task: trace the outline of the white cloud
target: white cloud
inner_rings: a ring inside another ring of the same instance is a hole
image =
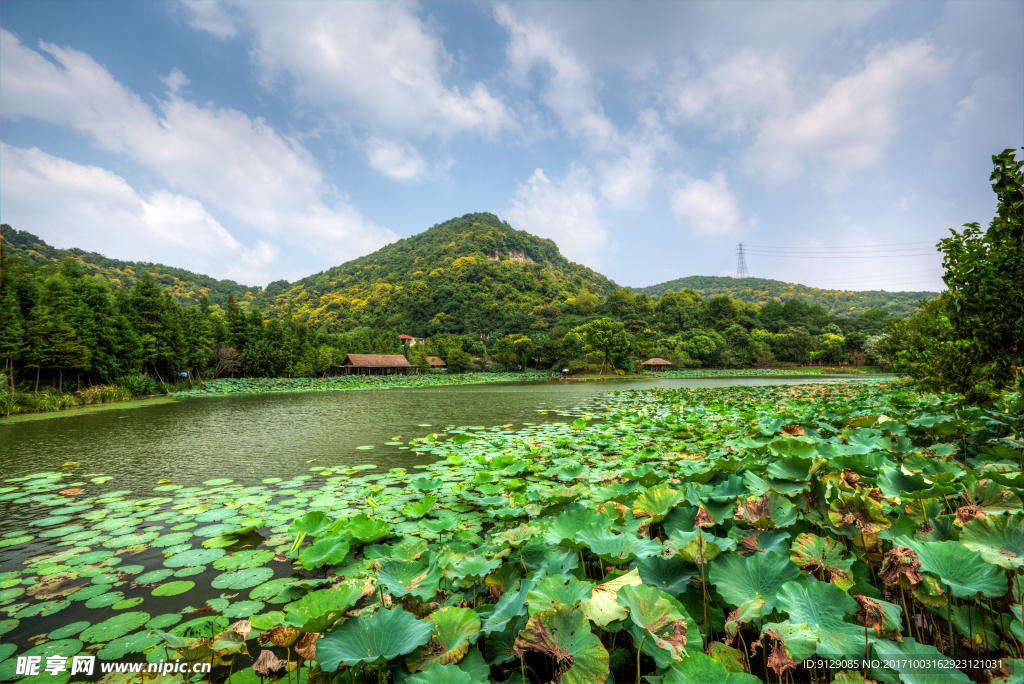
[[[238,23],[236,18],[220,3],[213,0],[182,0],[189,16],[189,25],[194,29],[207,31],[222,40],[234,37],[238,32]]]
[[[686,226],[699,235],[716,236],[724,235],[741,227],[743,223],[736,199],[728,188],[725,173],[715,172],[710,181],[683,177],[679,179],[680,183],[670,194],[670,205],[672,213],[680,224]]]
[[[254,249],[246,249],[196,200],[160,189],[147,198],[141,197],[124,179],[105,169],[81,165],[44,153],[37,148],[25,149],[0,143],[3,171],[0,195],[4,221],[23,230],[47,236],[48,241],[62,247],[77,247],[128,260],[157,262],[247,283],[270,281],[265,269],[276,257],[275,250],[267,243],[260,241]]]
[[[697,78],[687,69],[674,77],[675,85],[670,87],[666,96],[671,121],[691,120],[725,131],[740,133],[759,123],[767,116],[788,111],[792,103],[789,71],[781,58],[759,54],[748,48],[707,66]]]
[[[536,169],[526,183],[519,184],[516,195],[506,213],[509,221],[514,227],[555,241],[564,255],[572,260],[592,266],[597,250],[607,244],[607,235],[599,215],[598,202],[591,190],[591,179],[585,168],[575,164],[561,182],[551,182],[540,168]]]
[[[173,187],[233,215],[263,233],[276,236],[314,254],[322,267],[372,251],[397,238],[391,231],[364,220],[355,209],[340,200],[329,206],[322,197],[330,193],[316,160],[299,142],[280,136],[261,119],[251,119],[237,110],[197,105],[170,91],[158,104],[160,115],[85,53],[48,44],[40,45],[60,66],[21,44],[14,35],[0,28],[0,74],[5,88],[0,114],[11,118],[32,117],[73,128],[92,138],[98,147],[124,154],[156,171]],[[169,84],[183,85],[185,76],[171,75]]]
[[[169,75],[161,79],[168,88],[169,92],[175,95],[180,95],[185,86],[189,85],[192,82],[179,69],[174,68]]]
[[[800,175],[808,165],[821,172],[831,186],[843,185],[851,173],[875,164],[883,158],[888,144],[897,133],[900,110],[906,105],[912,89],[934,82],[945,70],[947,65],[937,57],[931,45],[923,40],[916,40],[900,46],[872,50],[862,71],[834,82],[822,98],[801,111],[767,120],[749,153],[747,163],[750,171],[773,182],[785,181]]]
[[[635,208],[643,205],[657,175],[657,159],[659,155],[675,147],[672,137],[665,133],[656,112],[652,110],[644,110],[639,115],[637,128],[623,137],[624,152],[618,156],[597,163],[601,177],[600,198],[615,208]]]
[[[371,166],[386,175],[397,180],[407,181],[421,178],[426,173],[426,164],[414,146],[406,143],[373,137],[366,141],[366,150]]]
[[[253,34],[252,58],[260,70],[262,83],[269,88],[282,83],[293,92],[296,102],[338,125],[363,127],[374,134],[397,136],[450,135],[466,132],[492,137],[515,122],[502,101],[492,95],[482,83],[474,83],[464,94],[458,87],[447,87],[441,78],[453,63],[441,39],[428,29],[405,2],[293,2],[282,3],[260,2],[222,2],[217,7],[241,16]]]
[[[542,95],[543,102],[559,117],[562,126],[572,137],[581,138],[596,150],[605,149],[620,142],[615,126],[605,115],[594,94],[594,84],[589,70],[549,27],[517,18],[507,5],[497,5],[494,10],[495,18],[509,32],[510,40],[506,50],[513,78],[523,84],[527,82],[528,73],[536,67],[548,68],[547,83]]]

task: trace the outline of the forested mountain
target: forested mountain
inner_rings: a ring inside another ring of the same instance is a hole
[[[785,301],[795,299],[822,306],[831,314],[843,316],[856,316],[869,309],[885,308],[894,316],[906,316],[915,310],[922,299],[931,299],[937,296],[937,292],[915,291],[889,292],[884,290],[870,291],[852,291],[814,288],[798,284],[769,279],[753,278],[737,278],[718,276],[689,276],[642,288],[630,288],[636,293],[645,293],[650,296],[660,296],[668,292],[680,292],[687,289],[694,290],[706,298],[724,295],[761,306],[772,301]]]
[[[291,313],[315,327],[326,326],[333,332],[363,326],[402,328],[406,333],[420,337],[438,333],[483,333],[530,327],[533,316],[559,317],[563,314],[592,315],[599,296],[608,295],[618,287],[604,276],[561,255],[556,243],[513,228],[491,213],[474,213],[446,221],[414,236],[394,242],[373,253],[288,285],[284,280],[272,283],[253,300],[264,312]]]
[[[184,304],[197,304],[203,296],[213,305],[226,306],[228,295],[232,295],[241,303],[249,301],[259,291],[260,287],[248,287],[229,280],[218,280],[212,277],[165,265],[145,262],[123,261],[109,258],[94,252],[86,252],[78,248],[66,249],[54,248],[38,237],[25,231],[18,231],[4,223],[0,228],[0,244],[4,258],[19,257],[38,264],[49,264],[55,269],[66,259],[72,259],[75,264],[86,271],[101,276],[113,285],[129,289],[143,273],[148,273],[161,288],[167,290],[175,299]]]

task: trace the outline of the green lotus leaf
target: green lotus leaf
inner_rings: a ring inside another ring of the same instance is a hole
[[[738,552],[744,554],[751,553],[777,551],[788,551],[790,547],[789,541],[790,533],[782,530],[772,530],[746,529],[736,526],[728,531],[728,536],[736,541]]]
[[[439,534],[452,530],[460,523],[460,518],[457,514],[447,511],[438,512],[436,518],[432,519],[423,519],[420,523],[423,527],[430,531]]]
[[[160,582],[169,577],[175,572],[171,569],[161,568],[163,569],[154,570],[144,573],[135,579],[136,584],[151,584]]]
[[[747,556],[732,554],[721,555],[710,564],[709,579],[726,601],[735,607],[753,599],[758,595],[762,596],[766,611],[771,611],[775,606],[777,593],[783,584],[799,579],[801,574],[797,566],[783,553],[774,552],[770,553],[758,553]]]
[[[563,512],[551,519],[547,529],[544,533],[543,537],[546,542],[554,546],[560,545],[579,549],[583,544],[576,540],[576,534],[587,525],[594,524],[603,524],[607,526],[611,523],[606,516],[588,509],[579,509]]]
[[[287,623],[303,632],[324,633],[330,631],[344,619],[344,614],[362,597],[364,585],[360,583],[345,583],[330,589],[325,589],[309,593],[299,600],[289,604],[285,607]]]
[[[651,487],[664,481],[669,478],[669,473],[665,471],[655,469],[647,465],[641,465],[622,474],[628,480],[637,482],[644,487]]]
[[[213,588],[220,589],[228,589],[239,590],[254,587],[268,580],[273,576],[274,572],[271,568],[258,567],[256,568],[250,568],[228,573],[223,573],[215,578],[211,584]]]
[[[555,611],[545,611],[533,615],[519,633],[515,643],[515,651],[521,654],[532,650],[554,658],[561,672],[558,682],[562,684],[591,684],[605,681],[610,674],[608,653],[598,637],[592,633],[587,618],[582,609],[563,607]]]
[[[519,548],[525,545],[529,541],[543,533],[543,528],[537,525],[530,525],[525,523],[493,536],[494,540],[501,543],[506,543],[513,548]]]
[[[243,550],[219,558],[213,562],[213,567],[218,570],[225,571],[231,571],[262,566],[274,558],[274,552],[269,550]]]
[[[110,641],[137,629],[150,620],[150,614],[143,612],[131,612],[118,614],[102,622],[89,627],[81,633],[80,638],[85,642],[90,644]]]
[[[950,659],[933,646],[919,643],[911,637],[905,637],[898,641],[879,639],[875,640],[872,645],[874,657],[899,666],[892,669],[896,674],[896,678],[904,684],[934,684],[940,681],[944,684],[969,684],[972,680],[956,667]],[[934,666],[927,668],[914,668],[914,660],[924,660],[934,662]]]
[[[350,550],[348,538],[338,534],[331,534],[320,538],[312,545],[304,548],[296,561],[308,571],[326,565],[337,565],[341,563]]]
[[[130,653],[140,653],[150,647],[161,643],[162,637],[152,632],[138,632],[111,640],[100,650],[96,653],[96,657],[106,660],[118,660]]]
[[[761,682],[759,678],[749,673],[728,671],[723,664],[703,653],[695,653],[674,664],[667,670],[662,680],[662,684],[757,684]]]
[[[1016,513],[1010,516],[1002,515],[991,515],[970,520],[963,527],[959,543],[971,550],[979,552],[985,561],[1009,569],[1020,568],[1024,562],[1024,514]]]
[[[333,672],[343,663],[351,667],[363,665],[375,666],[384,664],[397,657],[407,655],[430,640],[433,632],[431,623],[421,620],[399,607],[389,610],[380,609],[367,618],[356,618],[347,620],[337,629],[327,634],[317,642],[317,662],[324,671]]]
[[[488,561],[487,556],[480,554],[467,554],[452,562],[446,570],[444,574],[469,581],[476,581],[486,576],[501,565],[502,561],[497,558]]]
[[[150,543],[151,547],[164,548],[174,546],[187,542],[193,535],[192,532],[177,532],[160,536]]]
[[[547,610],[557,610],[561,605],[573,607],[581,601],[591,600],[593,585],[587,582],[581,582],[573,576],[554,575],[541,580],[529,591],[526,601],[530,615]]]
[[[135,597],[127,599],[117,602],[110,607],[114,610],[123,610],[134,607],[140,604],[144,601],[144,597]]]
[[[811,578],[806,578],[800,582],[788,582],[779,589],[776,608],[788,614],[793,625],[805,623],[818,631],[819,643],[816,650],[819,655],[851,654],[861,652],[864,645],[864,632],[863,628],[845,621],[844,617],[852,615],[860,608],[857,602],[834,584],[822,582]]]
[[[778,623],[765,623],[762,627],[762,638],[767,637],[781,642],[786,654],[789,658],[798,662],[811,657],[818,650],[819,640],[819,629],[810,627],[807,623],[794,624],[789,621]]]
[[[605,561],[614,564],[627,563],[636,559],[659,555],[664,551],[664,547],[654,540],[641,538],[629,533],[617,534],[612,533],[605,524],[592,524],[586,526],[577,533],[576,539],[584,544],[596,555]]]
[[[523,580],[518,591],[505,593],[498,600],[493,611],[485,617],[482,623],[481,630],[490,637],[494,633],[504,631],[511,621],[513,625],[518,617],[526,614],[525,602],[529,591],[533,586],[533,580]]]
[[[278,604],[287,603],[302,596],[306,593],[305,589],[299,587],[294,579],[290,577],[285,577],[268,581],[254,588],[249,594],[249,599],[265,601],[272,604]]]
[[[364,514],[359,514],[349,519],[345,529],[350,536],[355,540],[364,543],[370,543],[378,539],[391,536],[392,532],[391,527],[384,521],[378,518],[372,518]]]
[[[854,558],[842,558],[846,551],[845,546],[833,538],[823,538],[813,534],[801,533],[794,541],[792,547],[791,560],[805,570],[813,571],[821,569],[829,573],[830,581],[844,590],[849,590],[854,584],[851,568]]]
[[[196,584],[191,581],[174,581],[166,584],[159,585],[152,590],[152,595],[157,596],[176,596],[191,590]]]
[[[699,566],[676,557],[666,559],[658,556],[635,560],[633,565],[638,572],[643,584],[656,587],[676,597],[685,591],[691,578],[699,574]]]
[[[701,564],[711,561],[725,551],[736,549],[736,543],[733,539],[726,537],[722,538],[716,537],[712,534],[699,530],[687,532],[675,530],[666,541],[664,546],[666,551],[681,559],[694,563]]]
[[[326,529],[332,525],[333,521],[322,511],[308,511],[300,518],[293,521],[288,528],[288,533],[294,537],[300,534],[316,537],[323,533]]]
[[[91,623],[87,621],[81,621],[68,624],[55,630],[47,635],[47,638],[51,640],[56,640],[66,638],[80,633],[86,628],[90,626]]]
[[[817,454],[816,450],[817,440],[809,437],[796,437],[786,436],[777,438],[767,444],[768,450],[773,454],[780,457],[787,457],[794,456],[805,459],[811,459]]]
[[[427,492],[432,491],[440,487],[444,483],[440,480],[427,477],[420,477],[413,480],[411,480],[409,484],[414,488],[421,492]]]
[[[429,513],[437,502],[437,498],[431,495],[427,495],[420,501],[403,506],[402,513],[407,516],[413,518],[420,518]]]
[[[437,592],[442,573],[441,569],[433,563],[418,561],[408,562],[390,559],[380,562],[377,571],[379,582],[388,588],[388,592],[400,598],[409,595],[415,596],[423,600],[430,600]]]
[[[670,659],[677,660],[685,657],[688,624],[686,617],[669,596],[654,587],[626,585],[618,591],[617,600],[618,605],[628,610],[630,619],[641,631],[645,637],[653,640],[654,645],[668,652]]]
[[[956,487],[937,484],[927,481],[924,476],[917,474],[908,474],[894,468],[881,468],[881,472],[877,479],[878,486],[884,496],[895,497],[905,500],[921,499],[946,496],[958,492]]]
[[[502,595],[510,591],[513,591],[523,576],[516,564],[512,563],[505,563],[496,570],[487,575],[484,581],[486,586],[491,587],[495,587]]]
[[[407,665],[411,671],[431,669],[434,664],[445,665],[458,662],[465,656],[481,629],[481,621],[476,612],[469,608],[447,607],[431,613],[425,620],[434,623],[432,640],[427,646],[416,649],[407,659]]]
[[[170,568],[177,568],[204,565],[210,563],[227,553],[221,549],[192,549],[179,553],[175,554],[164,560],[164,566]]]
[[[458,665],[453,664],[449,665],[434,665],[426,671],[418,672],[405,680],[405,684],[484,684],[484,680],[476,680],[468,673],[460,669]]]
[[[648,489],[635,499],[632,508],[634,517],[649,517],[652,522],[660,522],[667,516],[670,511],[684,499],[684,492],[667,487],[658,487]]]
[[[753,598],[740,604],[735,611],[730,613],[725,624],[725,630],[731,636],[735,637],[741,625],[761,616],[764,610],[764,598],[759,594]]]
[[[921,570],[934,574],[940,583],[948,587],[954,596],[965,598],[980,593],[992,599],[1006,594],[1007,584],[1005,572],[998,566],[985,562],[979,553],[956,541],[930,542],[919,542],[903,537],[896,539],[895,543],[905,546],[915,551],[921,564]]]

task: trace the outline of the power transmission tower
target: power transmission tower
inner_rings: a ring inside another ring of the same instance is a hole
[[[748,278],[749,275],[745,258],[744,247],[743,243],[741,241],[738,245],[737,273],[736,278]]]

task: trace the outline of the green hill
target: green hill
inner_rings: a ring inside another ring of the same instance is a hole
[[[833,315],[846,316],[856,316],[869,309],[885,308],[894,316],[906,316],[916,309],[920,300],[935,298],[938,292],[916,291],[889,292],[884,290],[872,291],[858,291],[823,289],[775,280],[755,278],[737,278],[717,276],[689,276],[642,288],[631,288],[635,294],[644,293],[650,296],[660,296],[668,292],[677,292],[691,288],[706,298],[714,296],[725,295],[761,306],[772,301],[782,302],[793,299],[821,305]]]
[[[108,258],[100,254],[75,248],[69,249],[54,248],[38,237],[25,231],[18,231],[4,223],[0,227],[0,245],[4,259],[12,257],[19,257],[38,264],[57,266],[67,258],[71,258],[84,270],[102,276],[114,286],[130,288],[142,273],[147,272],[165,289],[169,290],[174,298],[184,304],[196,304],[203,295],[213,304],[224,306],[230,293],[241,303],[249,301],[261,288],[244,286],[229,280],[218,280],[212,277],[161,264],[117,260]]]
[[[360,326],[396,328],[417,336],[451,332],[463,334],[529,327],[533,316],[557,317],[563,314],[587,313],[593,306],[579,305],[576,298],[584,291],[604,296],[619,287],[604,276],[561,255],[556,243],[513,228],[491,213],[473,213],[438,224],[421,233],[386,246],[373,253],[293,283],[277,280],[255,297],[254,304],[265,311],[293,313],[315,327],[326,326],[331,330],[345,330]]]

